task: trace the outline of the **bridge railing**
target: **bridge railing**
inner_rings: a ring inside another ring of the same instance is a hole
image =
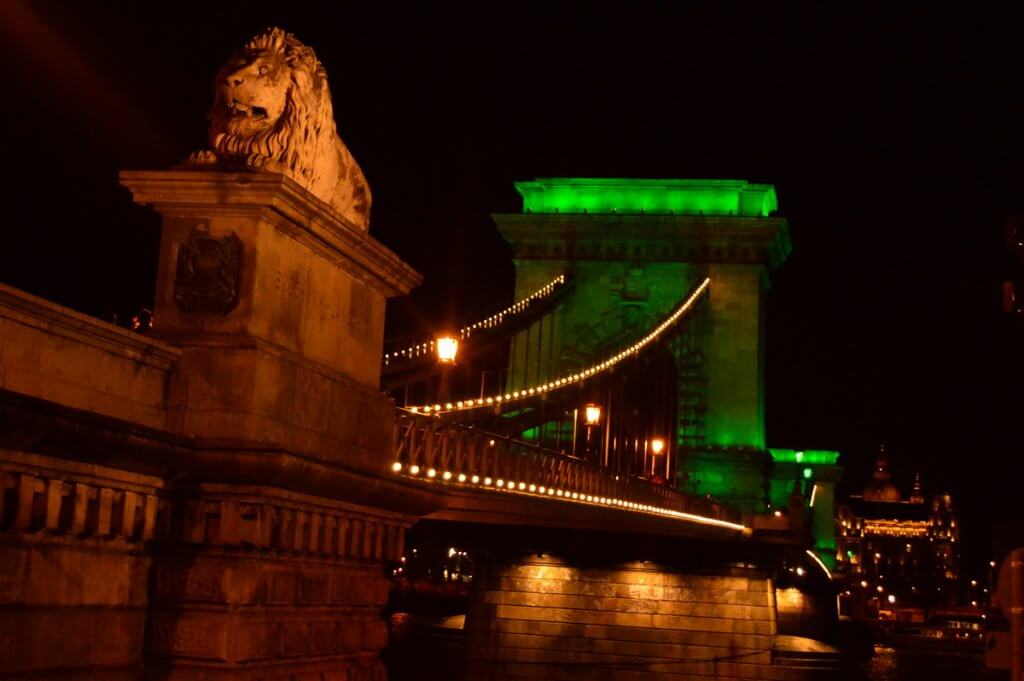
[[[690,496],[668,486],[656,484],[642,478],[617,474],[581,459],[512,438],[493,434],[436,417],[419,414],[400,409],[396,413],[394,440],[396,455],[392,470],[408,476],[484,490],[515,492],[677,516],[683,514],[726,523],[740,523],[740,515],[712,500]]]

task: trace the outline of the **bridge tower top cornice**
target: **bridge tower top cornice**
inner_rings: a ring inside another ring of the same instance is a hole
[[[582,261],[725,263],[764,265],[773,270],[783,263],[792,251],[787,221],[780,217],[594,214],[496,214],[492,216],[503,236],[513,249],[513,257],[518,261],[547,260]]]

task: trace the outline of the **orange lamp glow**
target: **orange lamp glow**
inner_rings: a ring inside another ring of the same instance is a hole
[[[663,438],[656,437],[650,440],[650,448],[651,452],[655,455],[659,455],[663,453],[665,448],[665,442]]]
[[[599,425],[601,417],[601,406],[594,404],[589,404],[585,406],[584,411],[585,423],[589,426],[594,426]]]
[[[457,356],[459,345],[459,339],[453,336],[444,335],[440,336],[435,339],[435,347],[439,364],[454,364]]]

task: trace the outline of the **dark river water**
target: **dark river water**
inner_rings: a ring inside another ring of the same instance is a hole
[[[439,626],[424,630],[408,626],[408,616],[397,612],[392,618],[392,644],[383,656],[387,667],[389,681],[431,681],[435,679],[449,681],[462,678],[462,647],[461,616],[438,620]],[[903,650],[882,646],[875,646],[873,656],[857,665],[848,678],[854,681],[995,681],[1001,677],[986,675],[983,656]]]
[[[982,656],[949,655],[904,651],[876,645],[874,655],[866,664],[863,670],[864,678],[869,681],[981,681],[987,679]]]

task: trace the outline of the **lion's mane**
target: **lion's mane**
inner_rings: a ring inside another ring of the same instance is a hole
[[[283,112],[270,128],[248,135],[237,135],[229,132],[230,111],[220,88],[216,87],[216,98],[210,114],[208,140],[217,161],[225,165],[241,165],[262,170],[282,172],[328,203],[351,222],[365,230],[368,226],[371,200],[370,191],[362,172],[337,133],[326,71],[312,49],[279,28],[269,28],[250,40],[236,58],[227,60],[218,73],[216,83],[220,84],[244,56],[258,51],[282,56],[288,70],[289,83]]]

